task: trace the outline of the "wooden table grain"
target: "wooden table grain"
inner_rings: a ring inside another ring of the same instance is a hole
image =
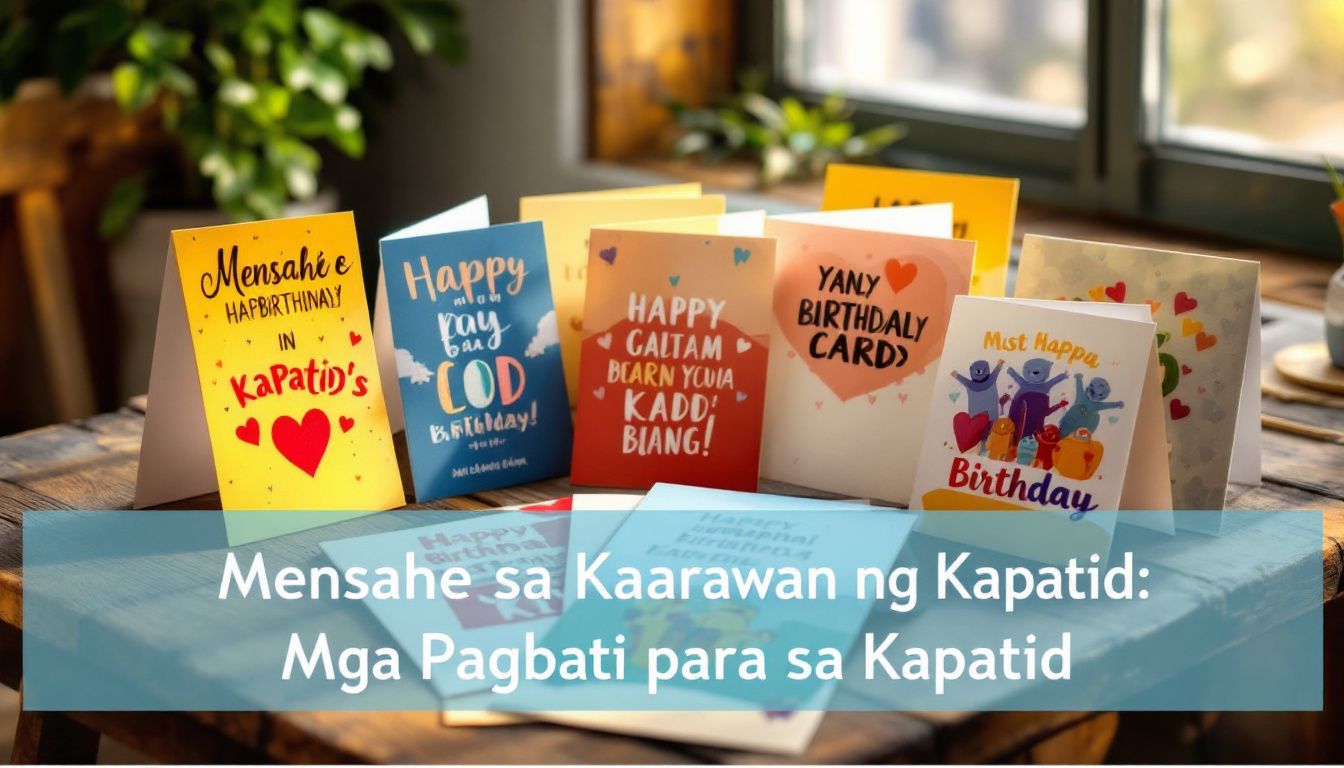
[[[472,728],[442,726],[435,712],[332,713],[278,712],[102,713],[22,714],[14,757],[24,760],[75,761],[90,759],[100,733],[108,735],[159,759],[177,762],[617,763],[780,762],[778,757],[590,732],[544,723]],[[126,509],[133,495],[143,415],[134,407],[0,439],[0,683],[20,687],[23,582],[21,518],[26,509]],[[952,713],[842,712],[828,714],[807,753],[791,760],[797,763],[1047,761],[1093,762],[1102,759],[1118,724],[1115,713],[956,712]],[[1344,644],[1344,600],[1339,599],[1344,559],[1344,447],[1303,435],[1265,430],[1263,485],[1229,490],[1229,509],[1322,508],[1327,533],[1321,547],[1328,650]],[[1327,657],[1327,711],[1298,720],[1304,760],[1340,754],[1344,722],[1339,698],[1344,682],[1337,653]],[[557,480],[433,502],[424,508],[473,510],[550,498],[572,491],[565,480]],[[1318,332],[1319,316],[1285,309],[1266,311],[1265,354]],[[1312,404],[1265,399],[1265,413],[1280,420],[1344,430],[1344,411]],[[208,495],[172,505],[184,509],[218,508],[218,497]]]

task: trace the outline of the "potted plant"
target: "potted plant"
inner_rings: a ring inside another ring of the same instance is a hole
[[[675,101],[667,103],[681,131],[671,150],[676,158],[695,157],[707,164],[720,163],[736,157],[748,158],[757,165],[757,184],[764,189],[782,181],[804,180],[820,176],[829,162],[836,161],[863,161],[905,136],[906,128],[898,124],[882,125],[860,133],[849,119],[853,111],[841,94],[832,94],[811,108],[791,96],[775,101],[763,94],[752,73],[742,75],[742,91],[710,108],[694,108]]]
[[[1328,351],[1333,365],[1339,368],[1344,368],[1344,264],[1333,273],[1328,286],[1325,304],[1326,340]],[[1331,205],[1331,211],[1341,235],[1342,245],[1344,245],[1344,181],[1330,162],[1326,159],[1325,166],[1330,176],[1336,199]]]
[[[159,129],[142,132],[135,154],[141,161],[94,174],[79,165],[84,155],[66,151],[73,165],[67,177],[98,191],[99,206],[85,234],[77,211],[66,211],[68,241],[95,240],[93,229],[112,245],[106,259],[124,338],[132,347],[123,353],[121,393],[143,391],[167,233],[171,229],[334,209],[334,195],[320,193],[324,151],[359,157],[365,151],[365,119],[386,85],[396,49],[457,62],[466,52],[457,0],[73,0],[12,0],[0,9],[0,113],[34,90],[82,95],[78,102],[113,102],[129,117]],[[99,339],[90,338],[87,345],[97,350]]]

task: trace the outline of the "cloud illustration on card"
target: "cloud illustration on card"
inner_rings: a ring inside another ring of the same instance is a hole
[[[525,357],[531,358],[539,356],[551,347],[559,344],[559,337],[555,311],[553,310],[544,315],[538,320],[536,333],[527,346],[524,353]]]
[[[416,361],[409,350],[398,347],[395,351],[395,359],[398,378],[409,378],[411,383],[418,384],[428,383],[431,378],[430,371],[422,362]]]

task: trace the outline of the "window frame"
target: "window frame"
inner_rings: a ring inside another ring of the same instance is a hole
[[[945,112],[907,105],[853,98],[855,124],[861,128],[898,120],[910,128],[907,136],[880,155],[881,162],[907,167],[1020,177],[1023,198],[1083,212],[1099,213],[1210,233],[1224,238],[1339,259],[1341,245],[1327,208],[1333,197],[1324,168],[1285,160],[1249,157],[1204,148],[1157,143],[1155,128],[1157,106],[1153,94],[1165,65],[1160,44],[1147,45],[1152,35],[1161,35],[1166,0],[1087,0],[1086,120],[1080,129]],[[741,17],[740,64],[766,73],[772,97],[791,95],[812,103],[826,94],[786,84],[780,66],[783,47],[782,0],[739,0]]]

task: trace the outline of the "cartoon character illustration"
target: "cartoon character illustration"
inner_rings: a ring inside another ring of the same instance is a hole
[[[1059,474],[1075,480],[1087,480],[1092,477],[1101,463],[1104,452],[1104,446],[1092,438],[1091,432],[1085,428],[1079,428],[1074,434],[1061,440],[1055,451],[1054,467]]]
[[[1013,435],[1014,425],[1011,419],[1004,417],[1000,417],[993,422],[988,436],[986,440],[986,454],[990,460],[1005,461],[1012,461],[1013,455]]]
[[[1053,424],[1044,426],[1037,430],[1034,436],[1037,444],[1036,456],[1033,466],[1049,471],[1053,466],[1055,459],[1055,452],[1061,437],[1059,427]]]
[[[1010,366],[1007,371],[1019,387],[1011,402],[1009,414],[1015,425],[1015,439],[1034,434],[1042,427],[1047,416],[1068,405],[1068,401],[1063,399],[1053,406],[1049,404],[1049,391],[1068,377],[1066,372],[1050,379],[1051,362],[1042,358],[1034,358],[1027,361],[1023,366],[1021,375]]]
[[[992,421],[998,414],[998,390],[997,381],[1004,364],[1001,358],[991,372],[988,361],[978,360],[970,364],[968,378],[953,370],[952,376],[966,388],[967,413],[972,416],[978,413],[985,413]]]
[[[1123,401],[1104,402],[1111,392],[1109,382],[1103,377],[1094,377],[1084,386],[1082,374],[1076,374],[1076,400],[1065,413],[1060,422],[1060,432],[1067,437],[1080,429],[1085,429],[1091,433],[1095,433],[1099,425],[1101,411],[1124,407]]]
[[[1038,448],[1038,443],[1035,437],[1031,435],[1027,435],[1020,440],[1017,447],[1016,458],[1017,463],[1023,465],[1032,465],[1035,459]]]

